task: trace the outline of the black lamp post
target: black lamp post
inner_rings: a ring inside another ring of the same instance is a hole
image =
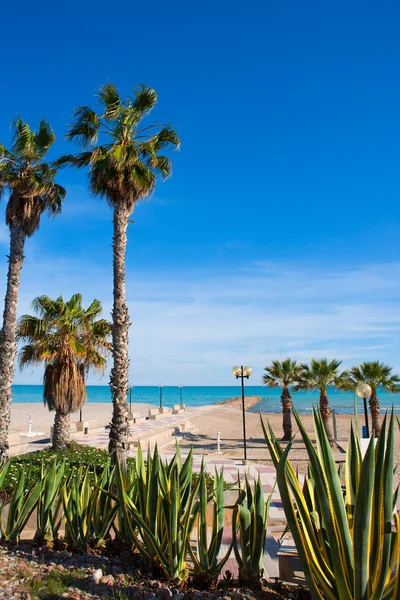
[[[159,384],[160,394],[160,399],[159,401],[160,409],[162,409],[162,390],[163,388],[162,384]]]
[[[133,386],[130,386],[129,389],[129,401],[130,409],[130,413],[132,413],[132,392]]]
[[[179,386],[180,394],[180,405],[182,405],[182,385]]]
[[[356,392],[359,397],[363,399],[365,420],[366,432],[367,438],[371,437],[370,436],[369,429],[368,415],[367,404],[367,399],[372,395],[372,389],[370,385],[366,383],[359,383],[356,388]]]
[[[242,400],[242,406],[243,428],[243,435],[244,455],[244,459],[246,462],[247,458],[246,433],[246,418],[245,407],[244,384],[244,378],[248,379],[252,373],[252,368],[249,366],[235,366],[232,370],[233,375],[238,379],[241,378]]]

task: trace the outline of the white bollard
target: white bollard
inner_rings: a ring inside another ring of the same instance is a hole
[[[42,436],[45,434],[42,432],[33,432],[32,429],[33,423],[32,414],[29,414],[28,427],[28,431],[29,432],[20,434],[21,437],[33,437]]]
[[[217,432],[217,454],[221,454],[220,448],[221,434],[220,432]]]

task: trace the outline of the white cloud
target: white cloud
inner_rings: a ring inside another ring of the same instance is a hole
[[[192,385],[231,384],[230,370],[233,364],[244,362],[254,367],[253,385],[260,382],[262,368],[272,359],[290,356],[303,360],[313,356],[341,357],[347,365],[360,360],[378,358],[396,367],[400,367],[398,355],[400,335],[400,308],[397,301],[400,294],[400,263],[367,266],[350,271],[313,270],[298,266],[257,264],[244,272],[228,273],[200,271],[196,272],[144,273],[128,269],[127,290],[132,325],[130,335],[131,378],[137,385],[159,383]],[[77,291],[82,292],[87,303],[95,296],[102,300],[105,315],[110,315],[112,298],[111,267],[87,265],[69,260],[30,263],[28,259],[24,269],[19,312],[26,312],[33,297],[43,293],[68,296]],[[18,374],[17,381],[32,380],[27,374]],[[101,381],[104,386],[109,381],[106,375]],[[38,373],[34,373],[34,381],[38,382]],[[100,381],[93,375],[89,381]]]

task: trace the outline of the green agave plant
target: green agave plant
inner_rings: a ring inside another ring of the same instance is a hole
[[[126,517],[126,513],[124,510],[124,505],[120,501],[121,493],[114,496],[114,501],[117,507],[116,514],[113,525],[113,529],[115,534],[115,539],[118,543],[120,547],[125,547],[131,549],[134,545],[134,541],[138,534],[138,532],[132,525],[131,519]],[[112,488],[115,495],[117,489],[120,492],[123,488],[127,494],[131,498],[135,495],[137,487],[137,479],[136,464],[132,465],[127,463],[119,473],[115,472],[115,484]],[[140,459],[143,462],[142,456]]]
[[[307,451],[310,464],[309,476],[302,487],[288,457],[292,442],[283,450],[270,427],[262,423],[266,442],[277,471],[277,482],[289,527],[293,536],[309,589],[313,597],[323,600],[385,600],[399,598],[400,554],[399,516],[394,511],[398,491],[393,492],[394,451],[394,416],[385,417],[380,434],[376,442],[371,438],[365,456],[362,457],[358,433],[351,428],[345,471],[344,487],[319,413],[313,412],[317,448],[315,449],[295,409],[294,415]]]
[[[225,506],[224,495],[225,485],[223,475],[216,472],[211,497],[209,497],[206,480],[204,476],[201,477],[199,488],[199,497],[198,501],[199,505],[198,513],[197,534],[197,549],[195,553],[190,543],[190,539],[187,540],[189,552],[192,559],[195,578],[203,580],[212,581],[216,580],[230,556],[234,542],[232,542],[223,558],[218,561],[218,556],[221,548],[224,529],[224,522]],[[208,536],[209,523],[207,517],[207,509],[210,502],[212,505],[212,518],[211,537]]]
[[[40,483],[34,484],[25,491],[26,476],[26,472],[24,468],[20,474],[16,487],[10,497],[3,502],[0,508],[0,526],[1,538],[3,542],[12,543],[16,543],[19,539],[31,515],[37,504],[42,491],[42,487]],[[6,476],[9,466],[8,462],[0,474],[0,488]]]
[[[205,475],[203,465],[197,483],[193,486],[192,457],[191,451],[183,464],[178,448],[172,461],[167,465],[162,463],[156,447],[153,455],[148,451],[146,465],[144,462],[142,453],[139,447],[136,462],[136,484],[132,487],[130,495],[125,489],[123,471],[118,466],[118,498],[125,522],[129,526],[134,545],[143,557],[149,561],[156,561],[161,567],[166,577],[171,579],[182,580],[186,578],[188,573],[187,562],[188,542],[199,508],[197,497],[201,483]]]
[[[62,496],[65,524],[65,532],[64,539],[68,546],[76,550],[86,550],[90,547],[103,547],[110,538],[110,532],[113,525],[117,509],[115,498],[111,491],[114,481],[114,470],[107,465],[100,476],[95,476],[94,482],[90,481],[89,466],[85,469],[81,467],[69,477],[63,486]]]
[[[38,499],[37,508],[37,527],[35,535],[35,542],[39,544],[56,540],[58,536],[58,532],[62,521],[62,514],[61,507],[62,503],[61,482],[64,475],[64,463],[54,460],[50,465],[42,463],[41,468],[41,491]]]
[[[242,580],[248,582],[259,582],[262,575],[262,567],[269,509],[272,496],[272,491],[266,501],[265,499],[260,476],[254,484],[254,491],[252,491],[246,474],[244,489],[240,488],[238,500],[234,507],[232,523],[232,532],[234,553],[239,566],[239,575]]]

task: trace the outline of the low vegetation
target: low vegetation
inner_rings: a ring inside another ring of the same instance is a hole
[[[293,536],[308,586],[313,598],[324,600],[393,599],[398,597],[400,578],[400,521],[396,510],[397,488],[394,492],[394,415],[384,418],[378,439],[371,438],[363,458],[358,434],[352,428],[348,447],[345,474],[345,486],[341,485],[342,477],[341,469],[337,468],[321,416],[314,411],[314,423],[317,446],[316,450],[297,413],[293,412],[308,454],[309,464],[309,473],[302,484],[288,457],[291,443],[283,450],[271,429],[263,424],[266,442],[277,471],[277,481],[289,528]]]
[[[74,552],[101,551],[112,547],[134,549],[150,567],[161,571],[165,578],[180,581],[186,580],[191,571],[199,580],[212,574],[212,581],[217,578],[228,557],[218,559],[223,537],[225,507],[224,492],[227,488],[222,475],[208,477],[203,464],[198,474],[194,474],[191,452],[183,462],[178,448],[170,464],[163,463],[156,449],[144,458],[139,446],[136,461],[130,460],[124,468],[112,465],[108,454],[97,450],[72,447],[66,455],[48,451],[40,453],[8,462],[0,472],[0,489],[5,490],[0,507],[0,532],[3,543],[14,544],[18,542],[31,516],[36,515],[35,541],[39,544],[63,546]],[[243,579],[257,581],[260,577],[269,501],[265,501],[260,482],[255,483],[254,491],[247,481],[244,491],[237,484],[238,496],[233,506],[232,533],[234,549],[241,557],[240,573]],[[189,545],[197,519],[199,524],[198,543],[196,551],[191,550],[194,569],[188,565]],[[206,534],[208,516],[215,535],[210,542]],[[212,516],[206,511],[210,507]],[[249,501],[253,497],[253,506]]]

